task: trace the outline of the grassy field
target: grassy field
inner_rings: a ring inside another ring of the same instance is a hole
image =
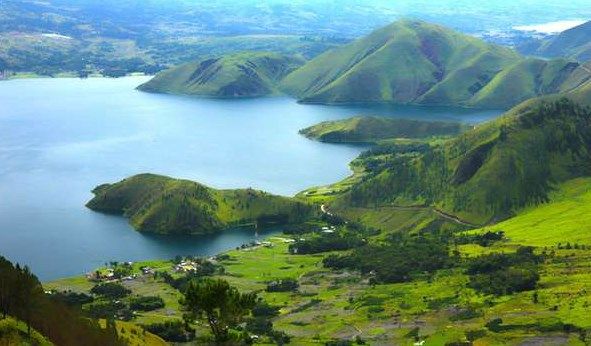
[[[495,225],[486,229],[503,230],[512,243],[524,244],[536,246],[555,246],[559,243],[566,245],[566,243],[591,245],[591,226],[588,221],[591,217],[591,178],[580,178],[563,183],[551,196],[549,202],[539,206],[527,208],[517,216]]]

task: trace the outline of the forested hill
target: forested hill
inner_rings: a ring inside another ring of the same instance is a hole
[[[278,93],[277,86],[278,81],[301,65],[304,61],[298,58],[290,57],[274,53],[254,52],[248,52],[228,55],[221,57],[187,63],[162,72],[149,81],[138,88],[143,91],[217,97],[221,98],[234,97],[251,97],[271,95]]]
[[[233,226],[239,226],[249,224],[285,224],[303,221],[315,212],[315,208],[309,204],[286,197],[276,196],[252,189],[216,190],[191,181],[150,174],[141,174],[123,180],[117,183],[102,185],[93,190],[95,197],[87,203],[87,207],[96,211],[121,214],[130,219],[130,223],[139,231],[166,234],[205,234]]]
[[[414,155],[400,154],[400,150],[392,149],[390,154],[382,150],[372,165],[371,176],[355,186],[344,196],[334,201],[334,207],[396,205],[431,205],[470,222],[483,224],[509,217],[521,208],[545,202],[556,184],[577,177],[591,175],[591,111],[565,98],[559,98],[531,100],[514,108],[498,119],[482,125],[440,145],[435,145]]]
[[[407,104],[464,106],[487,108],[509,108],[530,98],[542,95],[567,92],[576,87],[570,77],[579,67],[579,63],[563,59],[547,60],[523,57],[511,49],[489,44],[479,39],[459,33],[441,26],[419,21],[402,20],[376,31],[365,37],[346,45],[328,51],[312,60],[286,77],[282,82],[283,90],[304,102],[313,103],[388,102]]]

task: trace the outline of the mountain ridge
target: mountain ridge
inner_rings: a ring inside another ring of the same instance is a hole
[[[530,98],[548,94],[570,92],[567,82],[580,63],[563,59],[547,61],[535,58],[526,58],[506,47],[496,46],[438,25],[416,20],[402,20],[393,23],[349,44],[330,50],[311,60],[284,78],[281,83],[282,90],[298,98],[300,102],[328,104],[335,103],[375,102],[484,108],[509,108]]]

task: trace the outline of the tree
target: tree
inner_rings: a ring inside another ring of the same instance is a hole
[[[193,280],[188,285],[183,303],[191,316],[197,318],[205,316],[216,341],[220,342],[229,340],[229,329],[236,326],[243,321],[244,317],[248,316],[256,304],[256,293],[241,293],[234,287],[230,286],[226,280],[218,279],[203,278],[199,280]]]
[[[17,310],[27,324],[27,332],[29,336],[31,333],[31,319],[32,321],[34,311],[39,307],[44,296],[44,292],[42,287],[36,276],[30,272],[29,268],[26,265],[22,270],[17,263],[16,268],[19,272],[16,288],[16,303],[18,307]]]

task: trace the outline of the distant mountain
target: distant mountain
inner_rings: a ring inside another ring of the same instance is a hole
[[[283,224],[300,221],[311,215],[314,209],[309,205],[287,197],[276,196],[252,189],[226,190],[216,190],[191,181],[150,174],[141,174],[123,180],[117,183],[102,185],[93,190],[95,197],[87,203],[87,207],[93,210],[108,213],[121,214],[130,219],[130,223],[139,231],[164,234],[205,234],[233,226],[239,226],[249,224]]]
[[[249,52],[229,55],[222,57],[193,62],[181,65],[162,72],[146,83],[137,88],[142,91],[206,96],[225,98],[230,97],[253,97],[270,95],[278,93],[276,86],[277,82],[301,65],[304,60],[272,53]]]
[[[523,54],[536,55],[546,57],[563,57],[577,60],[582,62],[591,60],[591,21],[570,29],[550,38],[527,43],[527,44],[518,48]]]
[[[429,149],[410,155],[403,151],[393,149],[389,155],[387,150],[380,150],[378,156],[366,158],[372,167],[367,178],[334,202],[333,208],[388,206],[405,206],[428,205],[472,223],[481,224],[497,221],[512,216],[519,209],[547,201],[556,183],[583,176],[591,176],[591,110],[580,106],[565,98],[547,97],[528,101],[514,108],[498,119],[480,126],[442,144],[435,144]]]
[[[568,91],[563,84],[579,64],[565,60],[547,61],[539,59],[526,59],[511,49],[489,44],[476,38],[462,34],[440,26],[418,21],[403,20],[394,23],[354,42],[329,51],[313,59],[286,77],[281,83],[282,89],[304,102],[318,103],[385,102],[494,108],[508,108],[531,97],[548,94]]]
[[[300,133],[306,137],[324,142],[339,143],[344,143],[375,142],[386,139],[395,138],[421,138],[433,136],[451,135],[455,135],[469,128],[469,126],[454,122],[435,122],[367,116],[358,116],[352,118],[334,121],[326,121],[301,130]]]

